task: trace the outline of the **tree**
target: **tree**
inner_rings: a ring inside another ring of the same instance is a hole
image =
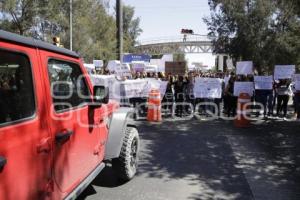
[[[124,7],[123,5],[123,21],[124,41],[124,51],[129,52],[133,51],[133,47],[137,44],[137,40],[138,36],[142,33],[142,29],[140,27],[140,17],[134,18],[135,10],[134,12],[134,7],[125,5]]]
[[[33,0],[4,0],[0,1],[0,7],[2,15],[1,26],[1,27],[20,34],[21,35],[25,35],[29,34],[33,24],[35,24],[35,21],[39,11],[39,1]]]
[[[51,43],[53,36],[60,37],[63,47],[70,48],[70,27],[69,23],[70,11],[70,0],[0,0],[1,15],[0,16],[0,25],[2,29],[24,35],[32,36],[37,39],[46,41]],[[109,0],[90,0],[86,1],[78,0],[73,0],[73,50],[77,52],[83,57],[85,62],[92,62],[93,59],[103,59],[105,60],[116,59],[116,22],[115,17],[109,14]],[[124,50],[131,51],[136,43],[137,38],[141,32],[139,25],[139,18],[134,18],[134,8],[129,6],[125,6],[124,18],[125,44]]]
[[[272,70],[275,64],[299,64],[299,55],[296,54],[299,52],[299,34],[296,33],[299,31],[299,15],[297,15],[297,9],[293,7],[296,1],[280,0],[209,0],[209,4],[211,9],[211,17],[204,19],[208,26],[210,31],[210,35],[215,37],[214,44],[214,51],[217,53],[228,53],[236,60],[253,60],[258,71],[260,72]]]

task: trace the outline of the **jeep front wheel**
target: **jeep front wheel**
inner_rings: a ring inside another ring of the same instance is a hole
[[[132,127],[127,127],[120,154],[119,158],[116,158],[112,160],[112,166],[118,175],[119,178],[124,181],[128,181],[132,179],[135,175],[137,171],[138,162],[139,144],[139,137],[137,129]]]

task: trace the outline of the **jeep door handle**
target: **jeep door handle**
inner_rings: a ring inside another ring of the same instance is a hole
[[[1,169],[6,165],[7,161],[8,160],[4,157],[0,156],[0,169]]]
[[[70,137],[75,133],[72,131],[67,131],[60,133],[56,134],[55,138],[56,142],[64,142],[70,139]]]

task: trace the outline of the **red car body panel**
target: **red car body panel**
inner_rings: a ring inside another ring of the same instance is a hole
[[[20,52],[26,54],[30,60],[32,70],[36,103],[36,111],[34,116],[23,121],[6,126],[0,127],[0,156],[7,158],[7,163],[4,168],[0,171],[0,199],[5,200],[62,199],[65,197],[97,167],[103,161],[105,150],[105,145],[108,135],[108,130],[105,119],[110,116],[118,108],[118,104],[113,101],[96,109],[86,105],[61,113],[56,113],[53,108],[53,104],[50,89],[50,82],[48,72],[48,60],[52,58],[71,62],[79,65],[83,74],[88,77],[80,59],[32,47],[29,47],[0,41],[0,48],[14,52]],[[73,134],[67,142],[60,144],[55,141],[55,135],[71,130]],[[86,80],[91,96],[93,91],[92,85],[90,80],[87,77]]]
[[[33,48],[16,45],[0,42],[0,48],[14,52],[20,52],[26,54],[30,60],[34,82],[34,86],[36,103],[36,111],[35,116],[22,122],[3,127],[0,128],[0,155],[7,157],[7,164],[0,173],[0,199],[37,199],[41,198],[49,180],[51,180],[51,159],[50,146],[47,147],[43,140],[51,138],[48,128],[48,123],[44,120],[47,119],[47,106],[46,101],[43,97],[44,89],[40,83],[42,83],[41,75],[37,53],[37,49]],[[48,148],[48,154],[45,150],[41,152],[41,144],[43,147],[43,143],[45,144],[43,148]]]

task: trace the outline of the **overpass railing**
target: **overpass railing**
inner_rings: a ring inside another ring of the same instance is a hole
[[[181,36],[161,37],[145,39],[138,42],[140,43],[136,46],[147,45],[155,44],[172,43],[189,42],[210,42],[214,39],[213,38],[206,35],[187,35],[185,39],[183,35]]]

